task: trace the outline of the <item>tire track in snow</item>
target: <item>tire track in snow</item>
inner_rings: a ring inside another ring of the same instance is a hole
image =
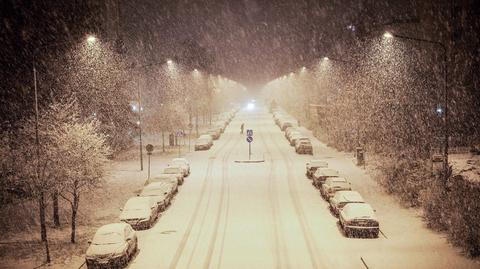
[[[283,234],[281,231],[282,227],[283,227],[281,218],[279,216],[279,207],[277,190],[275,182],[276,175],[275,172],[275,162],[272,154],[265,141],[265,138],[263,134],[264,131],[262,127],[260,133],[261,140],[269,157],[270,164],[270,168],[268,176],[269,199],[272,216],[274,241],[275,261],[275,268],[290,268],[290,264],[287,250],[286,249],[285,239]],[[283,263],[282,256],[285,261],[285,267]]]
[[[213,253],[215,249],[217,238],[219,232],[219,228],[222,217],[222,213],[224,210],[224,203],[226,206],[225,215],[224,234],[227,223],[227,216],[229,204],[228,200],[226,203],[225,202],[225,197],[227,197],[226,199],[229,199],[225,194],[228,187],[228,161],[231,154],[235,148],[238,144],[234,144],[224,155],[222,162],[222,179],[220,191],[220,200],[218,206],[217,212],[217,216],[215,220],[214,229],[211,236],[208,249],[206,258],[204,262],[203,268],[209,269],[211,264]],[[220,250],[220,258],[223,254],[223,243]]]
[[[311,263],[313,268],[322,268],[317,261],[317,257],[320,253],[318,250],[318,248],[313,240],[313,236],[309,225],[306,219],[304,211],[298,196],[298,194],[294,180],[295,176],[292,172],[293,167],[292,166],[293,161],[291,159],[282,149],[278,144],[273,135],[269,132],[270,139],[273,143],[279,152],[282,156],[285,163],[287,167],[287,179],[289,190],[290,195],[292,199],[294,208],[301,227],[302,232],[304,240],[306,244],[309,254]]]
[[[203,182],[201,191],[194,210],[193,214],[190,219],[189,223],[179,244],[176,251],[174,256],[168,268],[171,269],[175,269],[181,257],[190,236],[190,234],[196,221],[199,211],[200,206],[204,198],[208,183],[210,182],[213,164],[217,155],[230,143],[231,139],[230,136],[227,141],[214,151],[214,155],[209,158],[206,173]]]

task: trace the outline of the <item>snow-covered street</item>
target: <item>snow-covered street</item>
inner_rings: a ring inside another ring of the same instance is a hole
[[[416,211],[403,208],[391,197],[382,192],[381,188],[361,169],[355,166],[350,157],[327,147],[312,137],[315,158],[325,159],[332,168],[339,170],[341,175],[351,180],[354,190],[359,191],[374,208],[379,219],[381,231],[379,238],[346,238],[337,224],[337,218],[333,216],[318,191],[305,176],[305,163],[313,157],[306,155],[297,155],[288,144],[280,130],[274,125],[271,114],[260,108],[254,111],[240,111],[220,139],[210,151],[195,152],[189,155],[192,173],[186,180],[170,207],[161,217],[153,228],[138,232],[140,250],[128,268],[328,268],[480,268],[479,264],[462,256],[459,251],[450,245],[443,236],[427,229]],[[264,157],[266,162],[254,163],[235,163],[248,158],[248,145],[239,130],[241,123],[245,123],[246,129],[254,129],[253,155]]]

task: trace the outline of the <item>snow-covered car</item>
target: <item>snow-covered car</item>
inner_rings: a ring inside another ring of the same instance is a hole
[[[289,139],[288,137],[290,133],[294,131],[298,131],[297,128],[296,128],[292,126],[291,127],[287,127],[284,132],[284,134],[285,138]]]
[[[211,136],[209,135],[201,135],[195,142],[195,151],[202,150],[207,150],[211,148],[213,144],[213,140]]]
[[[173,196],[175,192],[176,184],[173,182],[168,182],[163,181],[151,183],[144,187],[139,196],[144,197],[152,197],[155,201],[159,207],[161,211],[165,210],[170,203]]]
[[[284,131],[287,127],[291,127],[293,126],[293,122],[291,121],[284,121],[281,126],[281,130]]]
[[[128,263],[137,251],[138,245],[137,237],[135,232],[129,224],[125,223],[112,223],[100,227],[96,232],[86,252],[86,264],[88,269],[97,268],[120,268],[127,265]]]
[[[338,215],[340,210],[342,210],[344,206],[350,203],[363,203],[365,202],[362,196],[356,191],[337,191],[335,194],[329,201],[330,208],[334,215]]]
[[[182,166],[168,166],[164,168],[163,173],[164,174],[169,174],[174,175],[177,177],[179,186],[180,185],[182,185],[184,181],[184,176],[185,172]]]
[[[374,237],[378,237],[379,231],[379,222],[372,207],[367,203],[349,203],[340,211],[339,216],[339,221],[340,225],[344,231],[346,236],[349,237],[358,233],[364,233],[370,235]]]
[[[119,217],[120,221],[130,224],[132,228],[137,229],[147,229],[151,227],[154,223],[157,218],[158,214],[158,206],[154,199],[150,197],[131,197],[125,204]]]
[[[292,130],[291,128],[287,134],[286,132],[286,137],[289,142],[290,142],[293,136],[301,136],[301,133],[297,130],[299,129],[294,128]]]
[[[174,158],[170,163],[171,166],[177,166],[182,168],[184,173],[183,174],[185,177],[189,175],[190,173],[190,165],[187,159],[183,158]]]
[[[212,128],[208,130],[207,133],[208,134],[212,136],[213,140],[216,140],[220,138],[221,132],[219,128]]]
[[[292,132],[290,136],[288,137],[289,143],[292,146],[296,145],[295,144],[295,140],[299,138],[304,137],[300,132]]]
[[[326,181],[327,178],[333,177],[337,177],[339,176],[339,172],[336,170],[329,168],[317,168],[312,177],[312,184],[318,188],[321,188],[322,184]]]
[[[318,168],[328,168],[328,163],[325,161],[323,160],[313,159],[306,163],[306,175],[308,178],[312,178],[313,174],[315,173]]]
[[[331,178],[327,178],[325,182],[320,189],[321,194],[327,201],[334,196],[337,191],[351,190],[351,183],[347,181],[348,180],[342,177],[329,177]]]
[[[295,147],[298,140],[299,141],[301,140],[306,141],[310,141],[309,138],[303,135],[293,135],[290,140],[290,145]]]
[[[178,175],[176,174],[165,174],[161,173],[163,174],[158,174],[154,176],[151,177],[145,181],[145,186],[151,183],[158,182],[168,182],[177,183],[177,185],[181,185],[180,180],[179,182]]]
[[[310,139],[306,138],[308,139],[300,139],[296,140],[295,147],[295,149],[296,153],[303,154],[308,154],[313,155],[313,147],[311,143]]]

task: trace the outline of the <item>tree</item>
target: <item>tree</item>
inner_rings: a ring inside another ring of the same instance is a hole
[[[81,122],[64,123],[61,127],[57,135],[53,138],[58,147],[58,151],[61,169],[60,174],[62,178],[60,182],[62,189],[60,196],[71,204],[71,242],[75,244],[76,226],[76,222],[80,199],[82,193],[99,185],[105,173],[105,166],[108,161],[107,157],[110,153],[110,149],[106,144],[106,136],[98,132],[98,122],[92,119]]]

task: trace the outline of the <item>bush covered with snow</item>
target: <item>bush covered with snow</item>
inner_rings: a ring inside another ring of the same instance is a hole
[[[403,156],[390,158],[383,158],[383,162],[379,163],[378,167],[381,173],[381,179],[380,181],[386,190],[390,193],[397,194],[406,205],[411,206],[419,206],[421,203],[420,194],[430,187],[426,183],[431,175],[431,173],[428,168],[428,161],[410,159]]]

